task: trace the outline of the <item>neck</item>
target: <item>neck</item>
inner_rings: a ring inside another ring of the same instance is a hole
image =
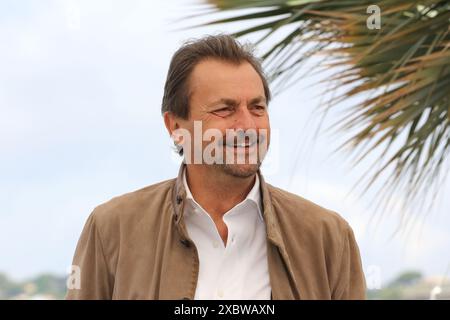
[[[195,200],[214,218],[221,218],[228,211],[236,205],[244,200],[252,188],[255,182],[255,175],[246,178],[236,177],[206,165],[187,164],[186,167],[186,177],[189,188]]]

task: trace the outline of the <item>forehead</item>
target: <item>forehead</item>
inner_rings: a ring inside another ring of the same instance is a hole
[[[264,89],[262,81],[259,75],[250,63],[244,61],[239,64],[235,64],[228,62],[215,59],[206,59],[197,64],[192,72],[189,82],[189,87],[191,95],[191,102],[205,103],[222,98],[226,98],[239,100],[246,99],[252,99],[258,96],[264,96]]]

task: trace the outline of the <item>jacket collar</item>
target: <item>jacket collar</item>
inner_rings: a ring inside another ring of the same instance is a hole
[[[262,199],[262,207],[261,209],[263,218],[266,225],[267,238],[283,251],[285,251],[284,245],[282,240],[278,221],[275,215],[269,192],[268,187],[260,170],[257,172],[259,180],[260,192]],[[186,165],[183,161],[180,167],[175,183],[172,194],[172,200],[174,208],[173,212],[176,225],[181,227],[180,230],[184,238],[188,239],[183,221],[184,205],[187,195],[187,191],[184,186],[183,180],[183,176]]]

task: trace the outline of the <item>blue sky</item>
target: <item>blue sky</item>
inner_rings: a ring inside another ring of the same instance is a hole
[[[192,12],[197,5],[192,1],[97,0],[57,1],[0,1],[0,270],[19,280],[45,271],[64,274],[71,261],[75,246],[86,218],[95,206],[115,196],[176,176],[179,162],[174,154],[160,115],[160,105],[167,68],[172,54],[184,40],[210,33],[233,30],[220,28],[176,30],[181,25],[172,23]],[[375,228],[369,218],[372,213],[368,204],[372,195],[370,191],[362,198],[347,193],[366,167],[351,168],[344,153],[328,157],[339,141],[336,136],[322,134],[312,143],[315,124],[308,121],[321,102],[317,97],[327,89],[325,85],[311,87],[318,77],[305,77],[299,84],[275,97],[270,106],[271,125],[277,136],[271,147],[271,155],[262,171],[269,182],[338,212],[350,222],[357,236],[365,269],[377,267],[383,284],[404,269],[418,269],[429,275],[444,274],[450,261],[450,236],[447,231],[450,224],[450,200],[443,197],[421,228],[415,228],[411,237],[390,239],[391,232],[397,224],[400,212],[387,212],[379,227]],[[325,121],[325,127],[337,119],[332,115]],[[450,194],[448,182],[441,194]]]

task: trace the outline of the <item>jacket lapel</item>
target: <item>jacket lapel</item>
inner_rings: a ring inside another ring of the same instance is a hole
[[[270,195],[267,185],[259,169],[258,171],[263,205],[263,216],[266,224],[267,240],[268,245],[267,249],[268,263],[273,299],[281,299],[285,300],[290,299],[300,299],[300,293],[292,271],[292,268],[290,260],[285,248],[284,242],[281,234],[278,220],[275,214]]]

